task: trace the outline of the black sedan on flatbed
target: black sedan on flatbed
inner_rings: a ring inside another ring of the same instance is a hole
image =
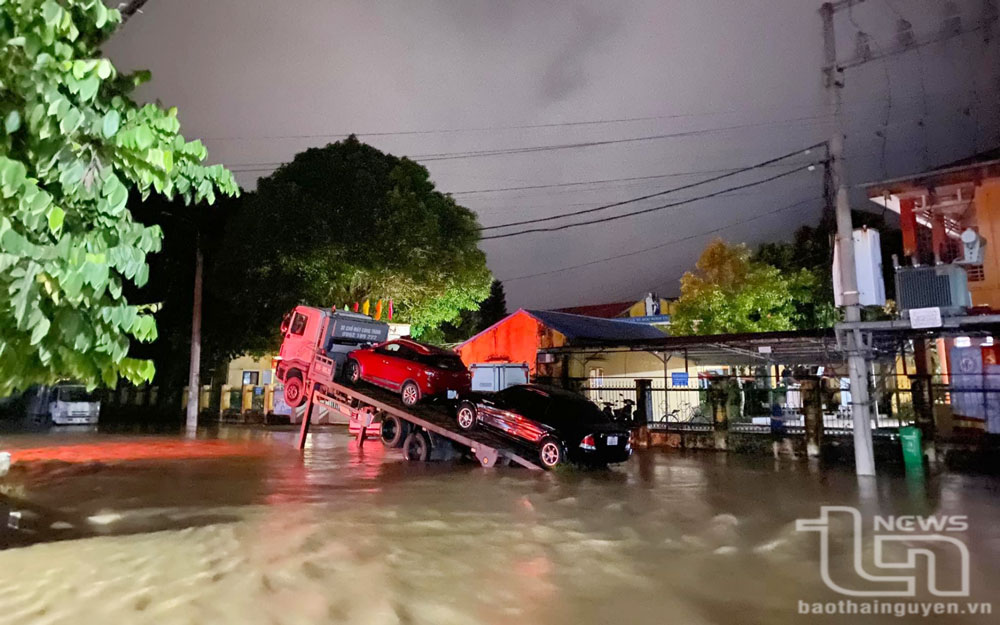
[[[455,417],[460,428],[468,430],[481,425],[518,441],[529,443],[537,448],[541,464],[547,469],[567,461],[593,465],[601,465],[626,461],[631,455],[630,434],[627,429],[611,421],[596,405],[579,395],[560,389],[542,385],[529,384],[510,387],[496,393],[470,396],[459,403]]]

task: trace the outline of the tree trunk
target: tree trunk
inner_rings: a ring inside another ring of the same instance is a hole
[[[190,364],[188,386],[188,396],[186,412],[186,428],[189,433],[193,433],[197,430],[200,393],[201,328],[203,256],[200,246],[200,237],[196,237],[196,257],[193,298]]]

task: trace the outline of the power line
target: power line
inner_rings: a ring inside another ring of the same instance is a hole
[[[730,192],[764,184],[798,172],[813,168],[817,163],[810,164],[757,181],[725,189],[701,196],[659,206],[631,212],[620,215],[608,217],[547,228],[537,228],[479,238],[482,241],[505,238],[539,232],[550,232],[599,223],[603,223],[687,204],[717,196]]]
[[[775,106],[761,106],[736,109],[701,112],[690,112],[673,114],[559,122],[472,127],[364,132],[347,132],[309,133],[282,135],[238,136],[202,136],[203,141],[236,141],[313,139],[332,138],[345,138],[352,134],[361,137],[398,136],[440,134],[451,134],[473,132],[491,132],[509,130],[517,130],[633,123],[648,121],[733,115],[758,110],[772,111]],[[816,109],[825,110],[825,105],[809,104],[790,104],[780,103],[788,108],[802,110]],[[848,105],[862,105],[872,102],[880,102],[880,98],[863,98],[852,100]]]
[[[504,283],[545,276],[603,263],[614,260],[638,255],[665,247],[674,244],[717,233],[726,229],[751,222],[774,214],[795,208],[808,202],[818,201],[823,198],[818,196],[796,202],[786,206],[760,214],[748,219],[730,223],[726,225],[668,241],[646,248],[558,269],[499,280]]]
[[[310,133],[294,135],[276,135],[252,137],[235,136],[231,137],[209,137],[204,140],[272,140],[326,138],[342,138],[347,137],[351,134],[361,137],[422,135],[433,134],[450,134],[472,132],[489,132],[503,130],[516,130],[615,124],[703,116],[733,114],[741,111],[730,111],[703,113],[690,113],[667,115],[617,118],[607,119],[558,122],[477,127],[430,129],[393,131],[322,133]]]
[[[557,207],[549,203],[548,205],[514,206],[505,206],[471,207],[469,208],[481,216],[485,213],[493,214],[494,212],[502,210],[506,214],[515,211],[528,211],[536,209],[549,209]],[[718,197],[728,199],[773,194],[773,191],[763,188],[758,189],[734,192],[727,193]],[[584,202],[577,202],[564,205],[565,206],[576,206],[591,207],[595,204]],[[795,186],[795,191],[799,190],[806,187]],[[809,186],[812,186],[811,181]]]
[[[653,175],[628,177],[586,181],[576,181],[570,182],[495,188],[469,190],[449,192],[452,196],[463,195],[529,190],[595,185],[620,182],[634,182],[695,175],[731,172],[737,171],[738,168],[721,168],[723,169],[702,170]]]
[[[825,144],[821,142],[810,146],[802,150],[798,150],[749,166],[699,181],[675,187],[665,190],[596,207],[571,212],[553,216],[513,222],[480,228],[481,231],[492,230],[506,227],[551,221],[558,219],[586,214],[608,209],[657,197],[711,183],[730,177],[774,164],[800,154],[807,154],[813,149],[821,147]],[[484,240],[501,237],[486,237],[481,240]],[[801,167],[793,171],[798,171]]]
[[[480,241],[507,238],[537,232],[547,232],[558,231],[581,226],[603,223],[687,204],[717,196],[733,191],[760,185],[814,167],[816,162],[754,182],[725,189],[705,195],[668,204],[614,216],[582,222],[547,228],[537,228],[480,238]]]
[[[885,98],[886,108],[881,130],[874,133],[880,138],[881,148],[880,165],[883,177],[887,177],[886,160],[886,153],[888,138],[888,128],[893,106],[892,87],[891,75],[887,58],[877,38],[864,31],[854,17],[852,4],[848,3],[847,10],[848,19],[855,28],[860,45],[870,53],[870,49],[866,48],[868,40],[875,46],[878,56],[881,60],[886,84],[886,94]]]
[[[406,156],[412,160],[425,162],[509,155],[577,149],[609,145],[621,144],[705,135],[743,129],[787,124],[796,122],[825,121],[830,115],[828,114],[814,116],[711,128],[606,140],[518,147],[489,150],[482,150],[420,154]],[[234,172],[270,171],[293,161],[236,164],[227,167]]]
[[[721,127],[617,139],[571,143],[488,150],[467,151],[467,152],[414,155],[408,158],[425,162],[466,158],[501,156],[516,154],[542,152],[638,142],[703,135],[736,130],[808,121],[826,120],[830,114],[820,115],[776,121],[762,122]]]
[[[532,146],[491,150],[447,152],[407,156],[411,159],[430,162],[537,152],[542,151],[577,149],[610,144],[704,135],[733,130],[806,121],[824,121],[830,117],[830,112],[820,115],[722,127],[610,140],[564,144]],[[241,163],[227,165],[228,170],[238,173],[270,172],[293,161],[289,160]],[[301,138],[342,137],[348,135],[302,135]],[[445,131],[404,131],[415,134]],[[365,133],[365,136],[375,136],[394,133]],[[868,102],[870,100],[859,100],[849,104]],[[877,100],[884,103],[884,97]]]

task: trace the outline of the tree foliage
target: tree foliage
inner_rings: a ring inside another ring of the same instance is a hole
[[[808,297],[798,298],[794,301],[796,328],[801,329],[830,328],[838,321],[838,314],[834,302],[832,279],[832,234],[820,228],[804,226],[796,231],[792,242],[776,242],[761,244],[752,257],[752,260],[775,267],[784,274],[806,272],[811,276]]]
[[[505,292],[502,281],[494,280],[491,285],[489,295],[486,299],[482,301],[478,310],[477,321],[475,332],[481,331],[498,322],[508,315]]]
[[[203,167],[206,151],[199,141],[187,142],[180,134],[176,110],[135,103],[129,95],[149,74],[120,75],[98,50],[122,17],[99,0],[0,0],[0,118],[4,127],[0,147],[0,287],[6,296],[0,302],[0,393],[69,376],[90,384],[115,384],[120,375],[136,383],[153,377],[153,363],[129,357],[130,338],[149,342],[158,336],[152,308],[130,305],[122,291],[129,281],[140,287],[149,279],[146,255],[161,249],[160,228],[134,222],[127,206],[131,190],[179,197],[188,202],[214,201],[216,192],[235,194],[238,190],[229,172],[220,166]]]
[[[503,283],[498,280],[493,280],[489,296],[480,303],[478,309],[462,311],[457,319],[443,324],[439,328],[425,332],[421,338],[427,341],[440,344],[461,342],[489,327],[507,316],[507,309],[505,293]]]
[[[478,224],[474,214],[434,188],[426,169],[415,162],[381,152],[352,138],[298,154],[293,161],[259,182],[257,191],[244,197],[230,221],[211,289],[217,290],[239,316],[224,327],[213,329],[232,355],[244,352],[262,353],[276,348],[280,339],[278,330],[283,314],[298,304],[341,307],[362,300],[393,299],[396,321],[412,323],[414,336],[456,319],[463,310],[473,310],[489,293],[491,276],[478,245]]]
[[[753,256],[753,260],[769,264],[786,273],[804,270],[813,276],[811,295],[805,299],[796,301],[797,317],[797,328],[830,328],[840,319],[834,303],[834,293],[832,279],[833,243],[836,233],[836,222],[832,213],[824,214],[817,226],[803,226],[796,230],[791,241],[761,244]],[[852,211],[852,221],[855,227],[868,227],[879,231],[882,251],[883,280],[888,300],[894,299],[894,282],[893,255],[902,256],[902,246],[901,233],[895,227],[889,227],[882,216],[864,211]],[[864,318],[871,320],[885,318],[886,310],[870,308],[863,311]]]
[[[706,247],[696,265],[696,271],[685,273],[681,280],[681,294],[671,319],[671,334],[714,334],[789,330],[798,328],[801,321],[796,305],[810,300],[815,278],[808,271],[783,272],[768,264],[751,260],[751,253],[745,245],[729,245],[721,239],[717,239]]]

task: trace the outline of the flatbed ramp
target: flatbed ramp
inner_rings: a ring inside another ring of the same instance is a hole
[[[513,463],[534,470],[543,470],[536,461],[537,451],[530,446],[521,445],[502,436],[479,427],[469,431],[459,428],[450,408],[431,404],[421,404],[411,407],[403,406],[398,396],[386,390],[363,383],[355,387],[334,383],[326,383],[322,393],[315,389],[310,396],[303,418],[299,441],[300,448],[304,447],[310,421],[311,408],[314,402],[338,410],[345,415],[357,416],[361,419],[384,420],[387,415],[392,415],[428,433],[433,441],[434,436],[443,438],[460,447],[468,449],[482,466],[491,467],[501,464]]]

